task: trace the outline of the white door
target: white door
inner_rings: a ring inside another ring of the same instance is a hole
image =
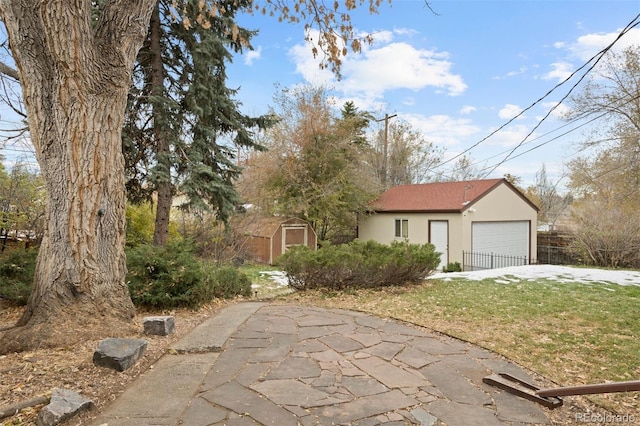
[[[482,268],[490,268],[521,265],[529,262],[529,230],[530,226],[529,221],[505,221],[503,222],[474,222],[472,225],[472,251],[474,259],[472,263],[475,269]]]
[[[441,269],[448,264],[448,221],[429,221],[429,242],[435,246],[435,251],[441,253],[440,262],[438,269]]]

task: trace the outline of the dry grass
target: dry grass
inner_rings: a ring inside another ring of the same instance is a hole
[[[218,301],[197,310],[178,310],[170,312],[138,312],[134,321],[139,332],[125,337],[132,338],[144,338],[148,343],[147,349],[143,358],[131,368],[123,372],[118,372],[93,365],[92,360],[93,354],[102,337],[98,336],[72,347],[36,350],[31,352],[15,353],[0,356],[0,410],[5,406],[32,399],[41,395],[50,396],[52,389],[61,388],[74,390],[94,402],[98,411],[119,395],[131,381],[154,364],[166,351],[169,346],[185,335],[197,325],[230,303],[225,301]],[[144,334],[142,323],[144,316],[170,314],[174,315],[176,324],[175,332],[168,336],[152,336]],[[20,411],[17,415],[0,420],[0,426],[35,425],[35,420],[42,405]],[[0,306],[0,329],[12,325],[22,312],[22,308]],[[83,423],[83,416],[65,423],[69,425],[79,425]]]
[[[340,292],[319,291],[299,293],[279,298],[283,302],[334,308],[351,309],[410,322],[474,343],[498,353],[539,375],[545,386],[564,386],[640,379],[640,289],[620,286],[591,286],[550,282],[531,282],[506,285],[487,280],[480,282],[450,282],[431,280],[419,286]],[[565,402],[580,406],[583,410],[602,409],[615,414],[631,416],[640,421],[640,392],[632,392],[582,397],[566,397]],[[575,424],[573,415],[563,420],[562,413],[553,416],[555,424]]]
[[[551,282],[525,283],[507,285],[490,282],[456,282],[430,281],[419,286],[343,292],[312,291],[282,296],[275,302],[358,310],[384,317],[397,318],[472,342],[501,354],[541,376],[535,376],[544,386],[592,383],[608,380],[631,380],[640,377],[640,288],[570,285]],[[56,387],[72,389],[93,400],[99,410],[118,396],[134,378],[153,365],[172,343],[185,335],[198,324],[231,302],[217,302],[198,310],[178,310],[172,313],[176,319],[176,333],[166,337],[142,335],[142,320],[144,316],[162,314],[157,312],[139,312],[135,319],[140,332],[129,337],[149,340],[147,352],[141,361],[129,370],[120,373],[94,366],[91,361],[99,338],[71,347],[0,356],[0,407],[48,393]],[[640,420],[640,405],[637,393],[603,395],[595,397],[566,397],[564,408],[548,412],[554,425],[576,425],[575,413],[605,413],[602,408],[621,415],[631,415]],[[40,407],[35,407],[0,421],[0,425],[32,425]],[[22,309],[0,306],[0,328],[14,324]],[[82,425],[81,418],[70,421],[69,426]]]

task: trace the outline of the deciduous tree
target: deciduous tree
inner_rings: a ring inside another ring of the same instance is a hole
[[[399,185],[427,182],[434,179],[433,167],[442,161],[443,150],[437,147],[431,142],[427,141],[421,133],[405,121],[395,118],[393,122],[388,124],[387,128],[378,132],[372,142],[366,158],[374,170],[378,179],[383,186],[389,187]],[[386,143],[387,149],[383,148]],[[387,158],[384,158],[386,152]]]
[[[84,0],[17,1],[0,0],[0,18],[5,25],[16,70],[14,74],[20,81],[31,137],[47,191],[46,226],[37,264],[33,290],[24,313],[14,328],[3,333],[0,339],[0,353],[72,342],[84,337],[83,332],[94,335],[117,334],[129,326],[134,310],[125,280],[125,179],[121,135],[134,62],[145,37],[156,0],[106,0],[99,2]],[[323,63],[339,69],[341,55],[350,47],[359,51],[361,40],[355,37],[348,13],[364,1],[347,1],[326,6],[320,1],[301,1],[295,8],[276,0],[265,0],[263,4],[254,3],[254,10],[277,14],[285,21],[304,21],[308,27],[320,27],[320,36],[315,45],[315,53],[326,53]],[[203,17],[220,11],[218,1],[200,1]],[[173,12],[180,17],[184,2],[177,0]],[[367,3],[374,12],[382,0],[373,0]]]
[[[363,160],[364,146],[358,136],[361,132],[362,121],[352,120],[357,114],[352,111],[339,117],[329,99],[326,89],[322,87],[307,86],[294,89],[282,89],[275,98],[278,108],[273,112],[280,120],[266,132],[264,143],[268,151],[256,155],[248,162],[243,187],[251,190],[244,192],[247,201],[257,205],[266,213],[300,217],[309,221],[314,227],[320,240],[343,241],[354,236],[357,211],[362,211],[378,189],[373,177]]]
[[[621,53],[609,53],[607,58],[580,93],[572,99],[570,118],[600,116],[597,128],[581,142],[581,148],[588,153],[572,160],[568,163],[570,181],[569,186],[574,192],[578,202],[574,206],[578,234],[574,248],[590,262],[605,266],[640,266],[640,260],[637,255],[640,238],[640,213],[637,208],[640,203],[640,82],[638,78],[640,71],[640,49],[634,46]]]

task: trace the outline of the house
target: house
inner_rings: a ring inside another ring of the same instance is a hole
[[[317,236],[311,225],[303,219],[278,217],[263,217],[251,215],[235,225],[236,231],[246,237],[246,248],[252,258],[261,263],[274,264],[279,256],[289,248],[296,245],[305,245],[313,250],[317,249]]]
[[[537,213],[539,209],[516,188],[505,179],[482,180],[404,185],[393,187],[383,193],[370,206],[370,211],[358,218],[358,238],[362,240],[373,240],[387,244],[395,240],[404,240],[418,244],[431,243],[441,255],[441,267],[454,262],[459,262],[465,270],[487,268],[529,263],[536,256],[537,242]]]

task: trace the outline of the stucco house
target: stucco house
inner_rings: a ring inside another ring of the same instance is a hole
[[[465,270],[507,266],[532,262],[536,255],[537,243],[537,213],[539,209],[516,188],[505,179],[488,179],[468,181],[404,185],[393,187],[381,194],[370,206],[370,211],[358,217],[358,238],[362,240],[373,240],[387,244],[395,240],[405,240],[417,244],[432,243],[441,255],[441,267],[453,262],[459,262]]]

